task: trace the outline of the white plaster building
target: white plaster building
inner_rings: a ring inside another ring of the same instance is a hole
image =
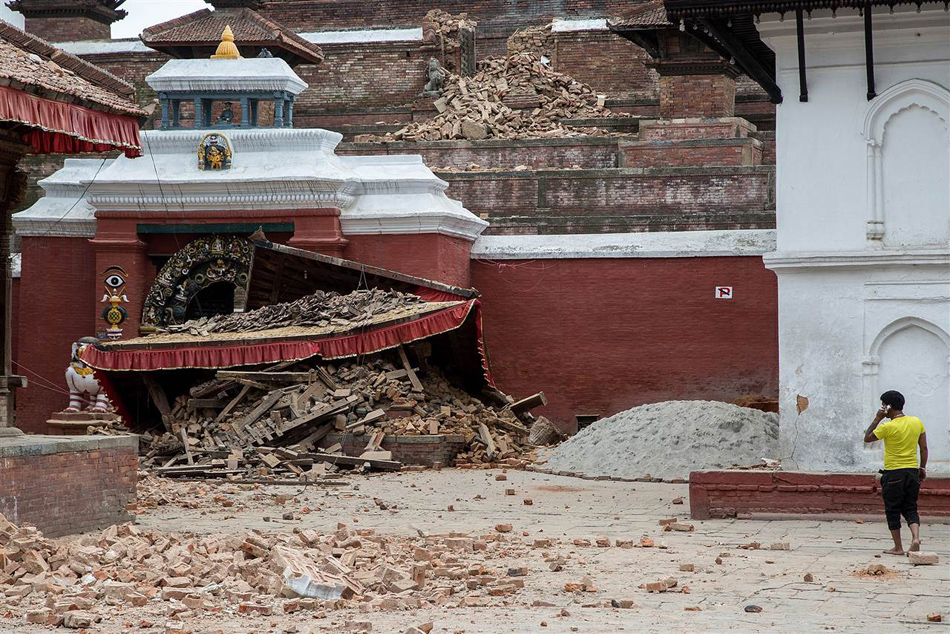
[[[779,296],[781,441],[784,469],[862,471],[881,468],[881,442],[865,447],[862,434],[879,406],[879,394],[888,389],[900,390],[907,398],[906,413],[919,416],[927,427],[931,473],[950,474],[950,133],[950,16],[941,4],[925,4],[919,12],[913,5],[895,8],[875,7],[873,15],[873,73],[876,96],[868,98],[864,21],[854,9],[839,9],[836,19],[827,11],[816,11],[804,25],[808,102],[799,101],[799,62],[795,20],[763,15],[758,33],[776,55],[776,80],[785,98],[777,110],[777,249],[765,257],[766,266],[778,274]]]

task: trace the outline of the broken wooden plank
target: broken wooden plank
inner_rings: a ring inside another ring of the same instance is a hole
[[[327,387],[321,382],[314,382],[302,393],[297,398],[296,404],[299,409],[308,409],[310,405],[310,400],[321,400],[328,391]]]
[[[495,443],[488,428],[485,424],[480,422],[478,425],[479,433],[481,440],[486,446],[486,452],[489,459],[493,458],[497,451]]]
[[[242,420],[237,423],[233,426],[234,431],[240,435],[243,430],[248,426],[256,422],[258,419],[269,411],[284,394],[278,390],[275,390],[266,396],[263,401]]]
[[[408,360],[404,347],[400,345],[398,349],[399,355],[414,391],[422,392],[424,389],[419,379]]]
[[[510,411],[516,414],[530,410],[547,404],[547,400],[543,392],[543,391],[515,402],[509,406]]]
[[[318,453],[302,454],[302,458],[311,458],[315,461],[320,462],[325,462],[345,466],[357,467],[361,466],[365,463],[369,463],[371,468],[387,471],[397,471],[401,469],[403,463],[396,461],[365,459],[337,454]]]
[[[166,431],[173,432],[173,421],[172,412],[170,407],[164,390],[158,382],[158,381],[148,374],[143,374],[142,379],[152,400],[159,412]]]
[[[388,418],[386,411],[381,409],[377,409],[370,412],[361,419],[359,421],[346,425],[344,429],[347,430],[353,429],[360,426],[372,424]]]
[[[252,371],[222,370],[216,371],[216,377],[220,379],[236,380],[241,379],[259,382],[279,382],[296,383],[305,382],[309,380],[311,376],[310,372],[260,371],[256,372]]]
[[[179,429],[180,435],[182,442],[187,461],[189,465],[193,465],[194,461],[189,445],[187,432],[184,426],[181,426]]]
[[[215,424],[219,423],[227,417],[243,399],[247,394],[252,386],[244,385],[239,392],[224,408],[214,420]]]

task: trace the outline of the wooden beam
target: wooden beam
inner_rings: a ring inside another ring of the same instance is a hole
[[[741,69],[761,86],[771,98],[772,103],[780,104],[783,99],[780,87],[776,83],[773,74],[766,69],[761,62],[733,32],[724,21],[700,17],[699,22],[711,35],[732,57]],[[701,40],[705,40],[699,30],[690,32]]]
[[[258,420],[272,408],[283,395],[282,391],[276,390],[266,396],[262,402],[241,421],[231,427],[239,436],[243,435],[243,431],[247,426],[252,424]]]
[[[237,380],[241,379],[259,382],[276,382],[297,383],[306,382],[312,378],[311,372],[286,372],[276,371],[272,372],[262,371],[252,371],[220,370],[216,372],[216,378],[227,380]]]
[[[512,403],[509,408],[513,413],[518,414],[547,404],[547,400],[543,392],[543,391],[533,395]]]
[[[799,76],[800,84],[800,102],[808,102],[808,93],[806,75],[805,46],[804,39],[803,10],[800,8],[796,10],[796,25],[798,53]]]
[[[480,438],[486,446],[486,452],[489,459],[493,458],[497,452],[497,449],[488,427],[483,423],[479,423],[478,426]]]
[[[171,411],[165,391],[157,381],[153,377],[148,374],[143,374],[142,379],[152,400],[159,412],[166,431],[172,432],[173,430]]]
[[[401,344],[398,349],[399,355],[414,391],[424,392],[424,389],[421,383],[408,360],[404,347]]]
[[[873,47],[872,14],[872,5],[869,0],[864,7],[864,24],[865,46],[866,61],[867,83],[867,100],[869,101],[876,97],[874,70]]]

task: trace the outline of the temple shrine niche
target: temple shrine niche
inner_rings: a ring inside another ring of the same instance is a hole
[[[147,78],[149,85],[157,91],[162,110],[161,130],[183,129],[182,104],[191,104],[194,112],[193,129],[219,129],[257,127],[293,128],[293,106],[298,96],[307,86],[283,59],[265,55],[247,59],[243,58],[234,42],[230,27],[226,27],[216,53],[209,59],[173,59]],[[265,124],[261,106],[265,102],[273,102],[273,116]]]
[[[233,236],[212,236],[195,240],[173,255],[160,271],[144,303],[142,322],[142,331],[149,331],[163,326],[182,323],[190,319],[233,312],[237,303],[242,299],[247,285],[252,246],[246,239]]]

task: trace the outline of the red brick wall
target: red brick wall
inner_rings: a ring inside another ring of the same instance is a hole
[[[0,458],[0,513],[16,524],[33,523],[49,537],[93,530],[130,519],[125,509],[135,496],[138,462],[137,442],[131,437],[112,438],[84,437],[73,439],[60,439],[55,442],[70,448],[48,453],[50,441],[42,441],[26,447],[16,455]]]
[[[493,223],[485,232],[491,234],[548,233],[591,233],[641,231],[762,228],[774,228],[773,167],[713,167],[709,168],[677,168],[552,171],[486,172],[438,172],[437,176],[451,183],[447,195],[460,201],[471,211]]]
[[[712,471],[690,473],[690,515],[696,519],[740,517],[752,514],[883,515],[883,504],[879,487],[872,474],[845,474],[789,472]],[[919,499],[920,513],[926,523],[926,516],[950,517],[950,479],[929,477],[922,483]]]
[[[616,167],[619,137],[610,138],[590,137],[590,138],[514,140],[402,142],[382,143],[342,143],[337,148],[337,155],[382,155],[419,154],[430,169],[449,168],[466,169],[473,163],[485,168],[513,169],[519,166],[526,166],[538,169],[549,168],[568,168],[575,166],[586,169],[600,169]]]
[[[71,41],[107,39],[111,38],[111,30],[110,26],[85,17],[46,17],[42,18],[26,18],[24,31],[38,36],[52,43]]]
[[[65,408],[68,403],[67,391],[64,374],[70,359],[70,346],[81,337],[96,335],[95,313],[100,310],[95,252],[86,238],[23,237],[20,288],[16,316],[18,361],[28,369],[19,368],[29,379],[29,386],[17,393],[17,426],[27,432],[45,433],[45,422],[51,413]]]
[[[695,165],[710,166],[745,166],[760,165],[762,161],[762,145],[754,139],[736,139],[691,140],[673,143],[665,142],[643,142],[621,143],[621,167],[687,167]]]
[[[401,45],[386,45],[378,44],[321,46],[326,59],[319,65],[297,66],[296,73],[311,86],[299,98],[294,107],[295,119],[308,116],[315,111],[345,107],[354,108],[377,106],[393,106],[407,104],[420,95],[425,84],[425,72],[430,53],[422,50],[418,42]]]
[[[668,75],[660,77],[660,116],[666,118],[701,117],[730,117],[735,115],[735,80],[728,76],[712,75]]]
[[[576,414],[610,415],[637,405],[672,399],[707,399],[729,401],[741,395],[778,395],[777,281],[756,256],[658,259],[555,259],[472,263],[472,283],[483,295],[484,333],[498,387],[510,394],[531,394],[543,389],[549,405],[536,410],[566,430],[574,430]],[[733,285],[736,299],[727,301],[714,299],[715,285]]]
[[[349,242],[343,256],[351,260],[461,287],[471,286],[469,263],[471,244],[468,240],[436,234],[411,234],[407,235],[346,235]]]
[[[557,71],[568,74],[578,81],[589,84],[596,92],[619,98],[652,98],[658,95],[658,78],[655,71],[646,67],[644,61],[651,59],[642,48],[613,33],[601,31],[561,32],[556,34],[554,66]]]

